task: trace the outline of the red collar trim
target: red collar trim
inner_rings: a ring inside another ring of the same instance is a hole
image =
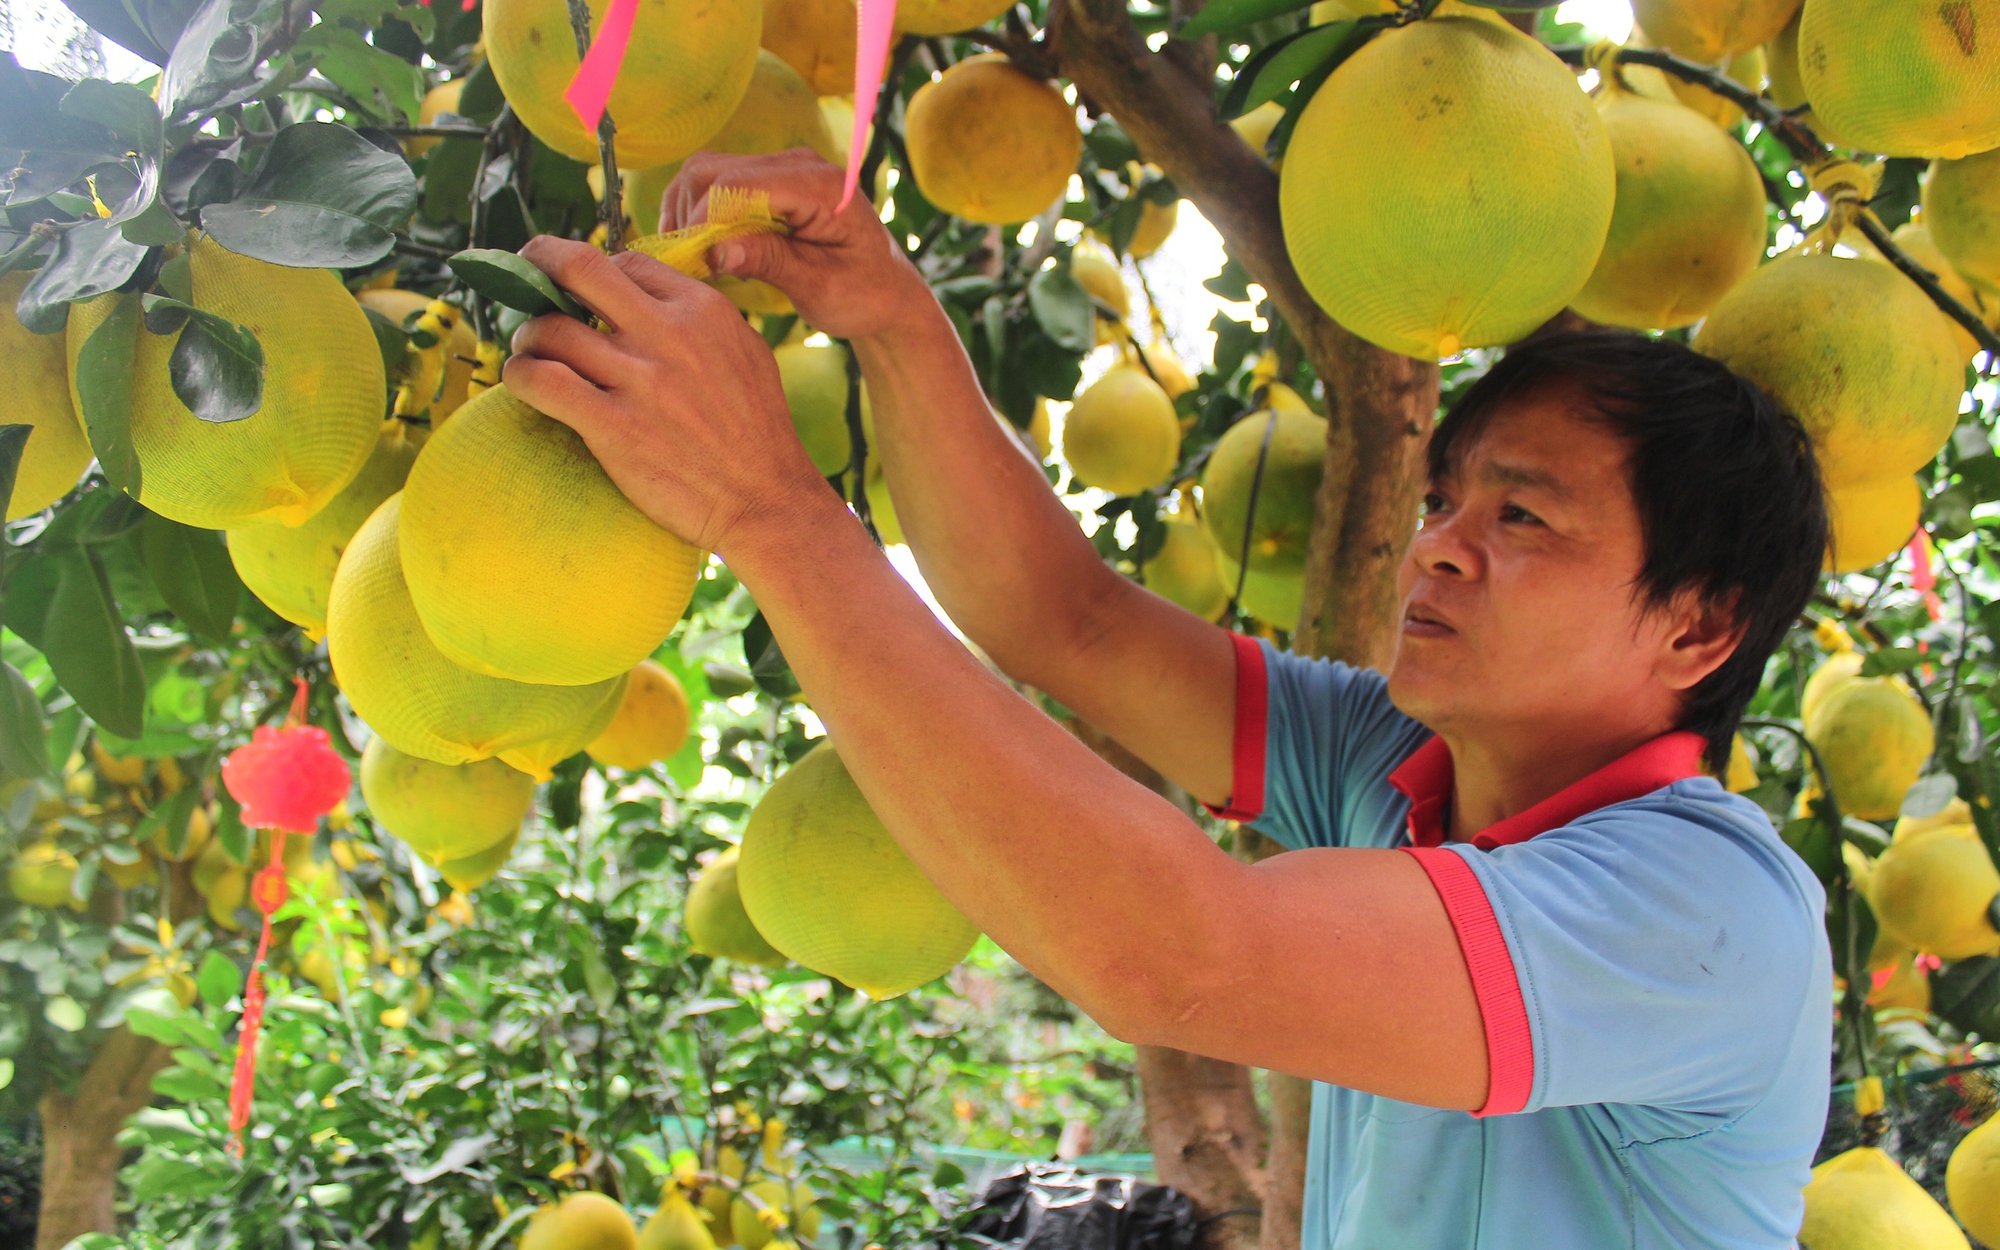
[[[1700,775],[1705,739],[1691,731],[1676,731],[1662,735],[1524,811],[1493,824],[1472,837],[1471,845],[1482,850],[1518,843],[1567,824],[1592,811],[1645,795],[1675,782]],[[1431,737],[1389,775],[1389,785],[1412,800],[1408,821],[1412,845],[1435,848],[1446,841],[1445,811],[1452,792],[1454,768],[1450,750],[1441,738]]]

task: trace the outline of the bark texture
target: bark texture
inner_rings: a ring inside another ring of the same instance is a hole
[[[170,1050],[121,1026],[110,1034],[72,1095],[51,1088],[39,1102],[43,1141],[43,1164],[36,1250],[56,1250],[88,1232],[116,1233],[114,1204],[116,1175],[124,1154],[114,1140],[127,1119],[152,1102],[151,1078],[169,1063]]]

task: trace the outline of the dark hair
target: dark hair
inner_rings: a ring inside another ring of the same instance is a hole
[[[1459,397],[1434,431],[1428,450],[1429,473],[1436,479],[1505,401],[1561,381],[1580,385],[1597,410],[1593,415],[1631,443],[1630,480],[1642,524],[1644,560],[1635,589],[1649,607],[1662,607],[1690,590],[1712,609],[1730,612],[1745,632],[1730,658],[1685,695],[1680,727],[1703,735],[1708,765],[1722,775],[1743,710],[1761,683],[1765,665],[1818,586],[1829,542],[1826,506],[1814,451],[1799,423],[1766,392],[1678,342],[1612,330],[1550,332],[1517,345]]]

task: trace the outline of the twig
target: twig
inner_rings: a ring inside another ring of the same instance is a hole
[[[427,259],[446,260],[457,253],[452,249],[437,247],[419,242],[400,232],[395,235],[393,250],[400,254]]]
[[[905,36],[894,49],[876,100],[870,142],[859,172],[859,187],[864,196],[872,196],[876,176],[883,158],[886,144],[890,143],[889,120],[895,101],[901,90],[904,73],[909,59],[921,42],[916,36]],[[901,167],[907,177],[908,163],[906,154]]]
[[[383,133],[396,137],[458,138],[482,139],[488,134],[488,128],[475,125],[424,124],[413,126],[386,126],[377,128]]]
[[[1700,86],[1730,101],[1775,134],[1800,165],[1811,165],[1829,157],[1829,149],[1804,122],[1759,93],[1732,80],[1719,71],[1656,49],[1620,48],[1617,54],[1617,63],[1650,66]],[[1934,275],[1894,243],[1887,228],[1868,211],[1856,216],[1858,227],[1885,259],[1912,280],[1951,319],[1970,333],[1983,351],[2000,360],[2000,332],[1996,332],[1939,285]],[[1569,65],[1585,65],[1589,48],[1581,44],[1552,46],[1550,50]]]
[[[614,254],[624,250],[625,221],[622,203],[622,185],[615,155],[615,125],[608,109],[601,114],[596,127],[596,138],[604,185],[597,216],[606,233],[604,248],[607,253]],[[590,26],[592,18],[588,0],[565,0],[580,63],[587,54],[592,41]]]

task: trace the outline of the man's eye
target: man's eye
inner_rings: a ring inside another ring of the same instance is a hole
[[[1432,492],[1422,496],[1422,512],[1427,516],[1445,511],[1448,506],[1446,499],[1440,493]]]
[[[1505,504],[1501,510],[1501,519],[1505,522],[1535,524],[1540,524],[1540,518],[1520,506],[1513,504]]]

